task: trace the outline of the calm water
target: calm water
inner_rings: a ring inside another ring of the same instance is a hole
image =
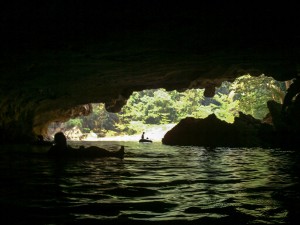
[[[121,145],[125,146],[125,159],[66,160],[62,161],[56,161],[47,158],[44,153],[37,153],[38,148],[32,149],[28,146],[1,146],[0,202],[1,206],[1,224],[144,224],[276,224],[297,224],[300,206],[299,175],[300,164],[299,155],[293,151],[266,150],[257,148],[245,149],[220,148],[210,151],[200,147],[182,147],[166,146],[159,143],[145,144],[134,142],[113,142],[89,143],[72,143],[72,145],[97,145],[114,151]]]

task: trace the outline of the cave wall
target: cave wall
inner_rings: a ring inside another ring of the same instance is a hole
[[[298,8],[292,5],[260,4],[231,4],[223,2],[203,3],[196,5],[188,3],[173,3],[165,1],[154,1],[150,3],[130,1],[91,4],[78,1],[70,5],[64,1],[53,1],[45,4],[22,3],[16,4],[6,2],[1,9],[1,20],[0,87],[0,141],[25,141],[45,133],[45,129],[50,122],[66,120],[77,115],[88,113],[90,109],[85,105],[94,102],[104,102],[108,111],[117,112],[125,103],[132,92],[152,88],[165,88],[169,90],[183,90],[189,88],[206,88],[206,96],[212,96],[214,88],[224,80],[233,81],[236,77],[249,73],[255,76],[263,74],[282,81],[291,79],[299,74],[299,23]]]

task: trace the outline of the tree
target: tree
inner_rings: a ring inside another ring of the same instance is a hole
[[[278,90],[284,91],[281,83],[274,80],[273,78],[262,75],[258,77],[252,77],[248,74],[249,75],[242,76],[236,79],[232,84],[230,88],[234,96],[234,100],[239,100],[239,110],[246,114],[250,114],[254,117],[258,119],[263,119],[268,112],[267,106],[266,104],[268,100],[274,100],[280,103],[282,96],[277,94],[281,91]]]

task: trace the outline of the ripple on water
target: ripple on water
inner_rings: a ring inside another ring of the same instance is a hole
[[[0,203],[2,207],[2,219],[10,224],[16,224],[22,220],[26,224],[37,221],[41,224],[98,224],[99,220],[109,224],[145,224],[160,221],[160,224],[265,224],[284,224],[295,220],[299,207],[299,171],[299,157],[293,152],[278,152],[271,149],[242,149],[220,148],[210,151],[200,147],[165,146],[160,143],[155,143],[144,145],[134,142],[106,142],[93,144],[113,150],[118,149],[120,145],[125,145],[125,156],[124,160],[114,159],[102,159],[55,162],[41,155],[28,155],[28,148],[17,157],[13,154],[0,158],[1,177],[0,194]]]

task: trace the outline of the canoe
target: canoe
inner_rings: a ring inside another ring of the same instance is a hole
[[[140,139],[139,142],[148,143],[152,143],[152,140],[148,139]]]

